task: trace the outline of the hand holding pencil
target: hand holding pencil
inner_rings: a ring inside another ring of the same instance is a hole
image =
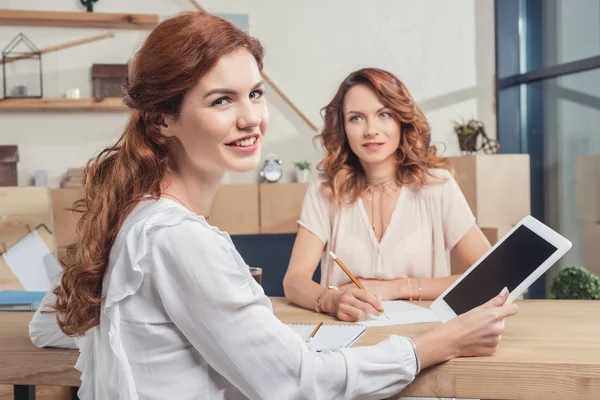
[[[362,319],[360,318],[356,318],[356,312],[352,309],[357,309],[366,314],[372,314],[371,309],[373,309],[382,314],[389,319],[389,318],[385,313],[379,299],[372,294],[367,292],[364,287],[333,252],[329,251],[330,255],[336,263],[346,274],[352,281],[359,290],[344,292],[341,297],[339,307],[338,318],[345,320],[351,320]],[[350,319],[342,318],[347,315]]]

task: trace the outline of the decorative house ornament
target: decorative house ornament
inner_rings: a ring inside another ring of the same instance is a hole
[[[128,68],[127,64],[93,64],[92,69],[93,90],[95,101],[101,101],[107,97],[122,97],[122,87],[126,85],[128,81]]]
[[[3,91],[3,98],[7,99],[14,98],[43,98],[43,92],[42,70],[41,57],[41,52],[23,33],[19,33],[6,47],[2,53]]]

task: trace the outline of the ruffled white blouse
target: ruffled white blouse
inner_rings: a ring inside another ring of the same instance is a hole
[[[82,373],[79,394],[80,399],[158,400],[169,399],[376,399],[388,397],[400,391],[414,379],[416,371],[415,355],[408,338],[392,336],[378,345],[318,353],[312,350],[290,328],[275,317],[269,300],[250,274],[249,269],[235,248],[230,237],[174,201],[164,199],[143,201],[126,219],[113,246],[103,284],[100,324],[75,340],[64,335],[58,329],[54,315],[41,313],[47,306],[40,307],[30,324],[30,336],[37,346],[78,347],[81,353],[75,367]],[[44,303],[53,302],[51,294]]]

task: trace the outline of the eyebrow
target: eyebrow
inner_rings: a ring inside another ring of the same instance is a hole
[[[207,92],[203,97],[203,98],[207,98],[215,94],[232,95],[236,95],[239,93],[238,92],[232,89],[222,88],[216,88]],[[251,91],[255,90],[259,87],[263,85],[264,85],[264,81],[261,80],[252,87]]]
[[[357,111],[356,111],[351,110],[346,113],[347,115],[352,114],[364,115],[364,113]],[[382,107],[375,112],[378,113],[386,109],[390,108],[391,107],[384,106]]]

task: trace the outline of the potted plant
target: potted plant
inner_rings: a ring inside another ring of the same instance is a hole
[[[300,183],[306,183],[308,180],[308,173],[310,172],[310,168],[311,164],[306,161],[302,161],[304,162],[297,162],[295,163],[296,171],[297,182]]]
[[[569,266],[564,268],[556,275],[552,281],[550,293],[552,299],[600,300],[600,278],[583,267],[577,266]]]
[[[474,119],[470,119],[466,124],[463,119],[461,122],[454,122],[454,132],[458,137],[459,145],[461,152],[468,154],[475,153],[477,150],[477,140],[479,136],[484,132],[484,127],[482,122]]]

